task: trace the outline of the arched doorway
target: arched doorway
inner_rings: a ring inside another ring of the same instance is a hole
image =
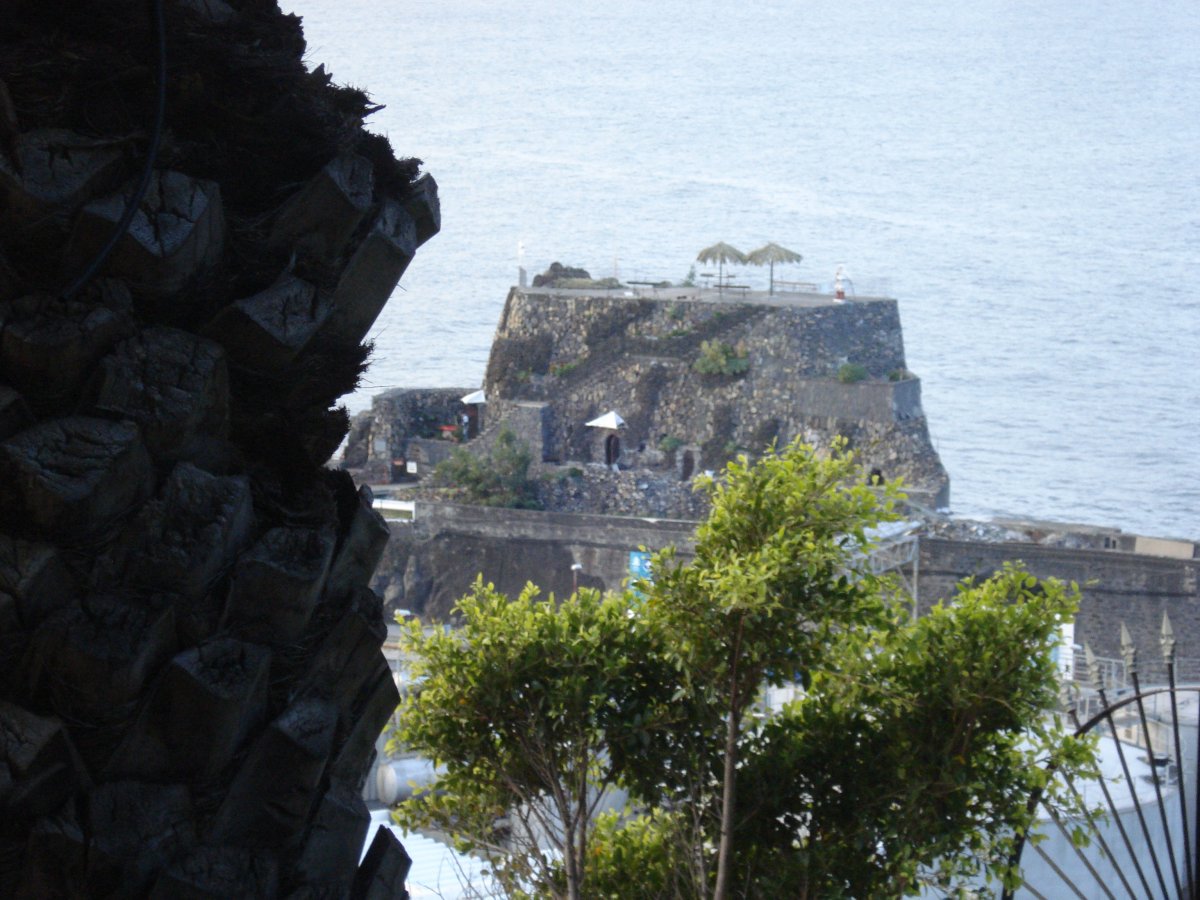
[[[619,437],[615,434],[610,434],[605,441],[605,464],[610,467],[615,466],[619,460],[620,454],[620,442]]]
[[[690,479],[694,472],[695,465],[694,454],[692,450],[688,450],[683,453],[682,462],[681,481],[686,481]]]

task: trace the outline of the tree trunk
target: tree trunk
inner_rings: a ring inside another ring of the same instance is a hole
[[[300,23],[269,0],[174,0],[170,2],[15,0],[0,18],[0,897],[401,896],[407,866],[400,844],[385,833],[358,868],[368,817],[361,795],[377,736],[395,707],[396,689],[379,649],[386,631],[380,602],[367,586],[388,528],[346,474],[323,467],[347,431],[348,417],[336,400],[355,386],[367,354],[362,339],[417,248],[440,227],[436,186],[414,161],[395,161],[386,140],[362,130],[368,99],[304,68]]]
[[[740,646],[742,639],[744,618],[740,616],[730,659],[729,706],[726,721],[726,731],[723,773],[720,836],[718,851],[718,865],[713,900],[723,900],[727,897],[731,865],[736,797],[736,766],[740,719],[739,708],[739,678]]]
[[[727,716],[720,833],[718,852],[718,865],[713,900],[724,900],[728,895],[728,888],[733,838],[734,815],[736,798],[735,783],[738,727],[733,709]]]

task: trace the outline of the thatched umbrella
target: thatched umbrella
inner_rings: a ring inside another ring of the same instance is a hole
[[[718,285],[721,289],[723,278],[723,265],[728,262],[735,262],[744,264],[748,261],[745,254],[723,241],[701,250],[696,260],[707,264],[716,261],[719,265]]]
[[[768,264],[770,268],[770,293],[773,294],[773,268],[776,263],[799,263],[802,259],[802,255],[771,242],[749,253],[746,258],[751,264],[758,265]]]

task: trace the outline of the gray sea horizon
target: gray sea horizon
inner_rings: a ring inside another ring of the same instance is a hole
[[[722,239],[746,251],[772,240],[804,254],[804,262],[776,276],[827,284],[844,264],[860,293],[885,293],[899,299],[909,368],[920,376],[932,436],[952,479],[952,512],[969,517],[1019,516],[1111,526],[1148,535],[1200,539],[1200,212],[1200,6],[1177,0],[1150,6],[1122,0],[887,5],[857,0],[720,4],[705,0],[586,7],[555,0],[497,4],[474,0],[287,0],[285,8],[304,17],[311,64],[324,63],[339,82],[365,87],[384,108],[369,121],[402,154],[420,157],[441,186],[444,231],[423,248],[374,328],[375,359],[350,409],[368,407],[372,393],[397,386],[477,386],[519,255],[532,275],[555,261],[630,280],[683,279],[701,248]],[[765,288],[767,272],[747,267],[739,277]]]

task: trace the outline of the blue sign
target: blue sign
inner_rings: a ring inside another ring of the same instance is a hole
[[[636,588],[638,581],[653,582],[650,562],[651,556],[650,552],[640,551],[630,551],[628,568],[629,572],[629,581],[632,594],[639,599],[644,599],[644,593]]]
[[[629,572],[632,579],[637,580],[641,580],[652,581],[651,574],[651,555],[648,551],[630,551],[629,558]]]

